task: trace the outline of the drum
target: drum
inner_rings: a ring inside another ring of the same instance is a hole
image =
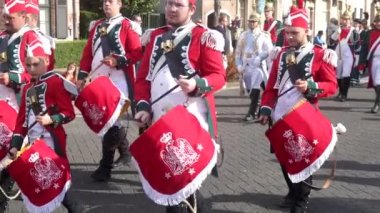
[[[108,77],[104,76],[100,76],[84,87],[75,101],[75,105],[81,112],[83,116],[84,120],[91,130],[100,136],[103,136],[108,130],[108,129],[114,125],[118,118],[124,105],[127,104],[129,107],[129,102],[128,100],[113,83]]]
[[[187,198],[197,190],[215,165],[217,158],[217,152],[215,143],[208,132],[202,128],[196,117],[190,113],[182,106],[176,106],[158,120],[130,145],[130,151],[140,176],[141,181],[145,192],[155,203],[162,205],[176,205]],[[182,122],[177,122],[179,117]]]
[[[17,113],[15,109],[9,105],[6,101],[2,100],[0,100],[0,150],[0,160],[4,158],[8,152],[16,122],[17,118]]]
[[[281,119],[276,122],[271,128],[266,131],[266,135],[270,142],[270,143],[274,150],[276,157],[281,165],[284,166],[292,182],[295,183],[301,182],[307,178],[320,168],[332,152],[337,141],[337,135],[330,121],[317,109],[308,102],[303,100],[297,104],[293,110],[287,114]]]
[[[60,157],[50,148],[46,144],[42,139],[35,141],[32,146],[25,150],[16,160],[11,163],[7,169],[10,175],[18,185],[21,191],[21,195],[24,203],[29,212],[53,212],[54,209],[59,206],[63,200],[66,193],[70,187],[71,183],[70,167],[67,159]]]

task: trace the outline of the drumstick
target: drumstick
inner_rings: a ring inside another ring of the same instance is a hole
[[[293,86],[289,88],[279,95],[277,98],[279,98],[284,95],[291,90],[295,88],[294,84]],[[310,75],[304,77],[306,78],[302,80],[306,80],[310,78],[311,77],[312,77],[311,73]]]
[[[94,74],[103,64],[104,63],[100,63],[95,69],[90,71],[88,75],[83,81],[80,86],[81,89],[79,89],[80,92],[85,85],[88,80],[91,80],[92,74]]]
[[[153,101],[151,102],[151,106],[156,103],[163,98],[179,87],[178,83],[177,85],[173,87],[159,97]],[[191,74],[184,79],[190,79],[196,75],[197,75],[197,72],[195,72]]]
[[[42,116],[48,113],[48,110],[53,107],[55,106],[53,105],[51,106],[45,110],[41,113],[38,115]],[[37,123],[37,121],[34,121],[29,128],[30,129],[32,129]]]

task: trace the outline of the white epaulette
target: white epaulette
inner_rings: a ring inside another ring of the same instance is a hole
[[[336,52],[331,49],[326,49],[324,50],[323,61],[325,62],[332,65],[332,66],[337,67],[338,61],[338,57],[336,53]]]
[[[224,47],[225,43],[223,35],[219,32],[215,30],[211,29],[207,29],[202,35],[201,40],[201,44],[204,45],[209,48],[222,52],[224,51]]]
[[[63,83],[65,90],[76,97],[77,97],[79,93],[78,94],[78,90],[75,84],[67,80],[64,76],[59,73],[55,72],[55,74],[63,80]]]
[[[141,43],[142,46],[146,46],[150,41],[150,39],[152,32],[156,29],[154,28],[150,29],[147,29],[142,35],[140,39]]]
[[[281,47],[277,46],[275,46],[271,51],[269,54],[269,59],[273,61],[274,60],[277,58],[282,49]]]
[[[125,19],[129,20],[130,24],[132,30],[138,34],[139,34],[142,32],[138,29],[140,29],[140,27],[138,23],[134,21],[127,19],[127,18]]]

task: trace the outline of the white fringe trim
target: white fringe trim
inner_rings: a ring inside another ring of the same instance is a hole
[[[21,191],[21,194],[22,198],[27,210],[32,213],[49,213],[53,212],[56,208],[60,206],[65,196],[71,185],[71,180],[70,180],[68,181],[67,181],[61,193],[55,198],[48,203],[42,206],[37,206],[30,202],[30,201]]]
[[[121,110],[124,105],[126,100],[128,100],[121,94],[121,96],[118,104],[115,110],[115,111],[111,117],[104,126],[97,134],[99,137],[103,137],[106,132],[113,126],[118,119],[120,115]]]
[[[200,188],[203,182],[211,172],[217,161],[217,150],[215,141],[213,140],[215,147],[214,153],[212,159],[203,171],[198,174],[198,176],[181,190],[171,195],[163,194],[155,190],[148,182],[142,174],[140,170],[139,166],[135,159],[132,156],[132,161],[134,162],[135,166],[139,173],[140,179],[142,183],[143,188],[148,197],[153,200],[157,204],[166,206],[171,205],[177,205],[184,200],[194,193]]]
[[[293,183],[298,183],[306,179],[310,176],[315,172],[320,169],[320,168],[329,157],[330,155],[333,151],[337,141],[337,134],[335,128],[332,126],[331,125],[332,131],[332,136],[330,144],[328,146],[322,155],[317,159],[309,166],[300,172],[296,174],[292,174],[294,175],[288,173],[288,175],[290,179]]]
[[[337,56],[336,52],[330,49],[325,49],[324,52],[323,61],[325,61],[325,62],[330,64],[335,67],[337,67],[338,60],[338,56]]]

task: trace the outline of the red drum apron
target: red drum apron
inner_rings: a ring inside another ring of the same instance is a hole
[[[71,177],[69,164],[67,159],[60,157],[50,148],[46,144],[42,139],[36,141],[28,148],[14,161],[7,168],[10,175],[20,188],[23,201],[26,207],[29,212],[52,212],[55,208],[59,207],[63,199],[71,184]]]
[[[319,169],[328,158],[334,148],[337,141],[336,133],[331,123],[321,112],[306,101],[301,101],[296,105],[292,111],[287,114],[281,119],[276,122],[266,133],[267,136],[274,150],[277,159],[285,168],[289,175],[289,177],[293,183],[297,183],[303,181]]]
[[[9,149],[10,144],[15,126],[17,118],[17,114],[16,110],[9,105],[6,101],[2,100],[0,100],[0,150],[0,160],[4,158],[6,155]]]
[[[161,205],[176,205],[187,198],[197,190],[216,164],[217,154],[215,143],[208,132],[201,127],[196,117],[190,113],[181,105],[172,109],[158,120],[130,145],[130,151],[137,168],[139,172],[141,181],[146,194],[155,202]]]
[[[75,105],[81,112],[83,116],[84,120],[91,130],[100,136],[102,136],[107,132],[109,128],[113,126],[117,120],[121,112],[122,108],[126,103],[127,100],[120,91],[107,76],[100,76],[94,80],[83,89],[75,101]]]

